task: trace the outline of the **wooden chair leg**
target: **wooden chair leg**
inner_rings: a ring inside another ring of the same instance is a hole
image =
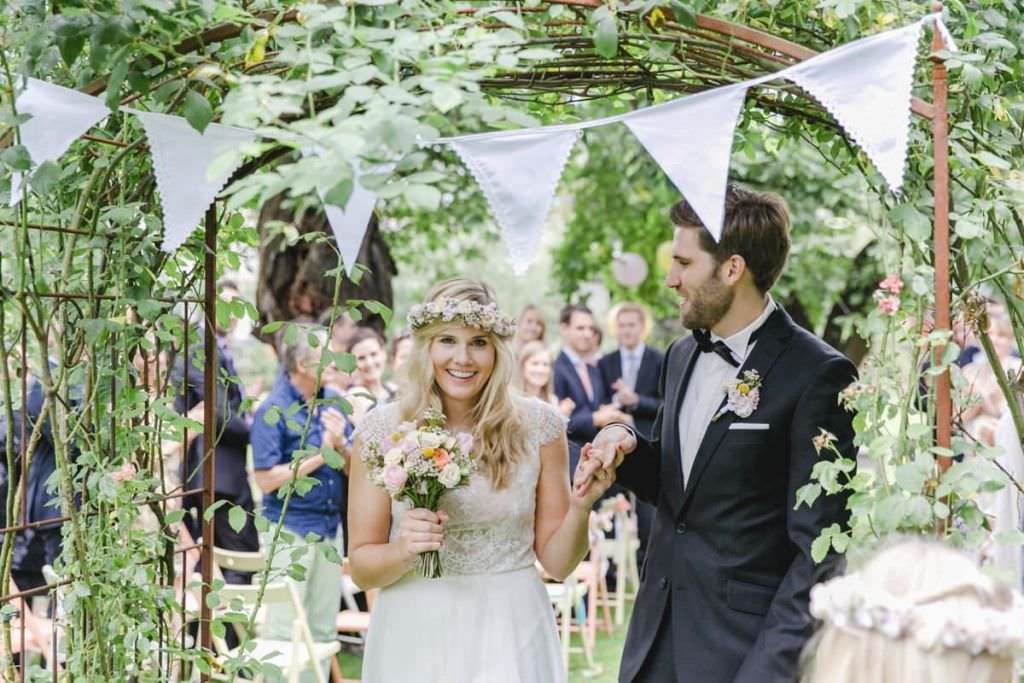
[[[344,681],[337,656],[332,656],[330,666],[330,677],[331,683],[344,683]]]

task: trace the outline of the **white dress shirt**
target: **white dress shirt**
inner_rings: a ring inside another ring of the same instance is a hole
[[[624,382],[632,391],[636,391],[636,383],[645,350],[645,344],[641,342],[631,350],[621,346],[619,351],[620,355],[621,375]]]
[[[750,345],[750,337],[760,328],[777,306],[769,294],[763,312],[745,328],[724,339],[712,333],[711,341],[724,341],[741,365],[735,368],[715,353],[704,353],[696,351],[698,357],[685,393],[678,418],[680,445],[684,483],[688,481],[695,458],[711,420],[725,398],[724,382],[737,376],[750,351],[756,343]]]

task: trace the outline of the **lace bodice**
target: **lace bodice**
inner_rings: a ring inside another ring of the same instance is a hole
[[[536,559],[533,549],[537,482],[540,471],[540,447],[557,437],[565,430],[565,420],[555,408],[536,399],[516,397],[515,402],[526,426],[528,443],[527,457],[517,464],[506,487],[500,490],[494,489],[485,473],[477,472],[472,476],[469,484],[445,494],[440,501],[440,509],[448,513],[449,519],[441,552],[442,571],[446,575],[464,575],[502,572],[532,566]],[[365,417],[356,433],[362,442],[380,440],[395,430],[400,421],[397,404],[388,404],[376,408]],[[402,517],[410,507],[407,501],[391,501],[391,541],[397,537]]]

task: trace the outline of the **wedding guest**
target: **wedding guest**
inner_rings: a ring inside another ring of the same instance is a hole
[[[257,409],[251,433],[255,480],[263,494],[261,513],[273,524],[281,520],[288,535],[279,542],[270,564],[277,572],[285,572],[293,562],[305,566],[305,578],[294,582],[307,616],[313,640],[330,643],[335,637],[335,617],[342,593],[342,566],[317,549],[317,541],[326,541],[344,553],[340,530],[346,499],[345,481],[342,472],[327,465],[323,448],[330,448],[339,453],[348,450],[344,416],[337,410],[324,404],[330,400],[325,388],[318,388],[317,372],[326,336],[323,332],[311,328],[298,333],[294,342],[282,347],[282,370],[268,397]],[[291,640],[294,616],[291,608],[282,606],[268,611],[264,633],[268,639]],[[284,493],[281,489],[293,479],[293,473],[300,477],[313,477],[318,483],[303,493],[297,490],[292,493],[287,509],[283,509]],[[300,448],[307,453],[296,467],[292,459]],[[264,548],[270,548],[272,529],[262,537]],[[315,346],[309,342],[310,335],[317,339]]]
[[[604,385],[611,388],[613,401],[625,412],[633,416],[636,428],[648,438],[662,400],[658,393],[658,384],[663,358],[663,353],[646,345],[645,341],[650,329],[650,320],[645,309],[639,304],[628,302],[617,307],[613,317],[613,330],[620,348],[603,356],[598,363]]]
[[[880,551],[860,569],[811,588],[810,611],[821,623],[821,631],[809,642],[802,657],[803,683],[905,683],[912,682],[947,683],[1009,683],[1016,681],[1014,659],[1024,648],[1024,601],[1018,590],[1013,590],[983,573],[975,562],[962,553],[936,541],[917,539],[904,541]]]
[[[959,417],[967,433],[987,445],[993,445],[999,420],[1006,411],[1007,406],[1005,396],[1000,387],[995,373],[986,355],[982,352],[975,355],[972,361],[962,366],[961,370],[971,396],[975,399],[973,403],[964,408]],[[990,302],[986,305],[985,318],[980,323],[987,328],[985,332],[1004,371],[1014,373],[1021,365],[1019,354],[1014,347],[1014,339],[1012,325],[1005,307],[998,302]]]
[[[558,408],[567,419],[572,413],[576,405],[571,398],[559,400],[553,389],[552,357],[550,352],[541,341],[531,341],[523,345],[518,352],[515,385],[524,395],[538,398]]]
[[[599,370],[583,359],[594,347],[594,328],[593,313],[585,306],[576,304],[567,306],[560,313],[560,331],[563,342],[562,349],[555,361],[554,374],[554,391],[559,400],[571,399],[575,405],[569,417],[568,434],[570,442],[570,461],[573,472],[576,468],[580,446],[593,439],[602,427],[617,422],[632,423],[632,417],[612,406]]]
[[[389,402],[395,398],[395,391],[384,382],[384,372],[386,361],[385,344],[376,331],[369,328],[359,328],[349,340],[347,352],[354,356],[356,369],[353,375],[353,384],[345,396],[352,408],[352,413],[348,418],[357,426],[367,411],[379,403]]]
[[[392,382],[397,382],[401,371],[405,365],[413,346],[413,342],[411,334],[408,330],[403,330],[393,337],[390,344],[390,367],[392,378]]]
[[[347,352],[351,338],[360,328],[347,312],[336,313],[329,308],[320,318],[320,324],[325,327],[330,327],[329,348],[335,352]],[[351,374],[335,369],[338,371],[330,377],[326,377],[321,381],[330,381],[332,389],[343,395],[351,387],[354,380]]]
[[[539,341],[543,343],[546,331],[546,323],[542,313],[536,305],[532,304],[527,304],[521,311],[517,320],[517,326],[514,341],[516,352],[525,344],[532,341]]]
[[[214,511],[214,545],[229,550],[252,552],[259,550],[259,538],[254,523],[254,502],[247,467],[247,461],[250,436],[250,419],[244,407],[244,389],[235,365],[232,341],[237,319],[229,315],[224,327],[217,325],[215,331],[217,350],[215,372],[216,403],[214,410],[215,432],[214,491],[216,501],[225,501]],[[175,401],[176,410],[183,415],[203,400],[205,388],[205,364],[202,354],[202,345],[197,341],[187,371],[184,358],[179,358],[175,366],[172,381],[179,391]],[[201,489],[203,485],[203,461],[207,453],[201,433],[189,446],[181,475],[189,490]],[[185,508],[197,510],[195,517],[187,517],[192,523],[191,531],[194,536],[200,536],[203,516],[202,495],[193,495],[185,499]],[[229,302],[241,296],[236,283],[230,280],[223,280],[217,284],[221,301]],[[251,574],[224,569],[225,582],[239,584],[249,583]],[[229,521],[233,506],[246,511],[245,523],[237,532]],[[201,328],[196,339],[202,339]]]
[[[6,454],[5,444],[8,436],[12,439],[13,467],[8,473],[6,458],[0,458],[0,526],[11,526],[28,523],[34,526],[16,532],[13,544],[11,564],[11,576],[20,590],[28,590],[45,585],[42,569],[46,565],[55,563],[61,552],[61,522],[46,522],[61,516],[57,493],[47,490],[46,484],[56,470],[56,453],[49,418],[43,414],[44,402],[43,386],[39,380],[26,372],[27,398],[25,406],[12,411],[13,420],[8,424],[3,411],[0,411],[0,454]],[[9,520],[6,514],[8,488],[20,486],[22,473],[22,452],[29,444],[23,442],[22,424],[23,417],[25,422],[24,439],[28,442],[38,422],[42,421],[40,433],[31,454],[21,507]]]
[[[601,356],[601,350],[603,343],[603,331],[598,325],[594,324],[592,330],[591,344],[589,350],[584,354],[583,358],[586,363],[593,367],[597,367],[599,361]],[[610,388],[607,384],[606,389],[611,394]]]
[[[650,319],[645,308],[637,303],[626,302],[616,307],[611,318],[611,330],[617,339],[620,348],[603,356],[598,364],[604,384],[613,392],[612,403],[634,418],[634,427],[647,438],[651,438],[655,419],[662,403],[658,388],[663,358],[662,353],[646,345],[645,340],[650,330]],[[647,542],[654,522],[655,507],[641,500],[634,500],[640,546],[638,553],[638,566],[642,566],[646,556]]]

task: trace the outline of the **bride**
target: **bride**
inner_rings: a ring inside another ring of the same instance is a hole
[[[595,477],[584,491],[570,491],[565,423],[557,409],[543,402],[514,395],[510,386],[515,363],[509,343],[515,324],[497,312],[492,290],[483,283],[454,277],[435,285],[417,314],[410,317],[414,341],[399,402],[378,407],[366,416],[356,435],[355,453],[363,443],[390,435],[402,421],[418,419],[430,406],[444,410],[447,430],[472,432],[478,467],[467,486],[449,492],[441,500],[438,514],[397,502],[368,479],[362,460],[353,457],[349,500],[350,558],[353,580],[364,589],[382,588],[373,609],[363,664],[362,680],[372,683],[545,683],[565,680],[552,609],[534,562],[538,560],[548,574],[563,580],[586,554],[590,505],[611,485],[613,476],[587,460],[576,475],[580,482]],[[423,579],[414,571],[419,553],[440,549],[443,577]]]

